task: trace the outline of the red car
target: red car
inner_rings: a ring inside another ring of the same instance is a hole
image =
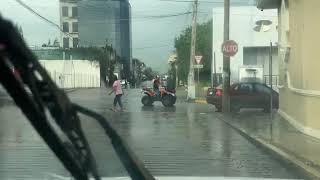
[[[278,109],[279,105],[279,97],[278,93],[269,87],[264,84],[254,82],[242,83],[236,83],[231,85],[229,95],[230,93],[230,107],[231,111],[236,112],[240,111],[241,108],[262,108],[266,112],[270,112],[270,96],[272,92],[273,100],[273,108]],[[207,103],[215,105],[217,111],[221,112],[222,108],[222,96],[223,94],[222,85],[212,88],[208,88],[206,99]]]

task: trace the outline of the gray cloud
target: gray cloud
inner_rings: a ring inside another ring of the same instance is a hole
[[[132,29],[133,51],[133,57],[139,58],[156,70],[163,72],[167,70],[167,60],[169,55],[174,49],[174,38],[179,35],[182,30],[191,24],[191,15],[187,15],[175,17],[159,19],[144,19],[140,17],[170,14],[186,12],[191,10],[191,3],[181,3],[156,0],[131,0],[132,10]],[[8,18],[22,26],[25,37],[29,45],[40,45],[49,39],[53,39],[60,36],[60,32],[56,28],[40,19],[22,7],[13,0],[1,0],[0,5],[0,11],[3,16]],[[42,15],[58,24],[59,24],[59,0],[24,0],[24,1]],[[199,8],[202,13],[199,14],[199,19],[203,21],[207,19],[211,18],[212,8],[217,6],[221,6],[222,2],[217,4],[200,4]],[[234,0],[238,3],[244,1],[238,0]],[[250,1],[248,1],[243,4],[246,4]]]

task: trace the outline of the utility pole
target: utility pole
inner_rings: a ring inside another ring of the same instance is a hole
[[[196,37],[197,19],[198,1],[199,0],[195,0],[194,2],[193,11],[192,29],[191,45],[190,58],[190,63],[188,79],[188,95],[187,99],[189,100],[191,99],[195,99],[195,90],[194,73],[194,69],[193,67],[195,55]]]
[[[269,59],[270,57],[269,66],[269,77],[270,87],[272,91],[271,90],[270,97],[270,117],[272,121],[273,117],[273,113],[272,115],[273,109],[273,78],[272,80],[273,74],[272,76],[273,72],[272,73],[273,69],[273,56],[272,58],[273,52],[273,45],[271,41],[270,43],[270,52],[269,52],[270,54]]]
[[[229,94],[230,88],[230,57],[224,56],[223,57],[223,93],[222,106],[222,110],[225,114],[226,113],[230,112],[230,98]],[[230,0],[224,0],[224,42],[228,41],[229,40],[230,26]]]
[[[216,66],[216,54],[214,51],[214,59],[213,57],[214,65],[214,77],[213,86],[212,87],[217,85],[217,79]]]
[[[178,88],[178,82],[179,84],[178,79],[178,65],[176,61],[175,65],[176,75],[175,81],[176,85],[175,83],[175,88]]]

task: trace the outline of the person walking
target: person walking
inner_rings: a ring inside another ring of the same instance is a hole
[[[115,96],[112,110],[115,112],[117,111],[116,106],[118,103],[120,107],[120,111],[123,111],[123,107],[122,103],[121,98],[123,94],[122,85],[121,87],[121,82],[116,75],[115,77],[114,75],[114,80],[115,80],[112,87],[112,91],[108,94],[111,95],[113,93],[115,93]]]

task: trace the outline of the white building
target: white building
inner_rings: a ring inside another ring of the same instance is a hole
[[[253,6],[244,6],[240,7],[231,7],[230,14],[230,39],[236,41],[239,46],[238,54],[231,58],[231,82],[236,82],[241,81],[239,78],[239,71],[242,66],[258,66],[262,67],[265,81],[269,78],[265,78],[269,75],[269,57],[270,41],[276,46],[278,39],[277,24],[278,26],[277,11],[275,10],[269,10],[261,11]],[[221,50],[221,46],[223,42],[224,12],[223,8],[213,8],[213,51],[216,55],[216,67],[214,67],[214,63],[212,63],[213,69],[216,68],[217,74],[222,74],[223,70],[223,56]],[[253,28],[258,28],[256,22],[260,20],[268,20],[273,23],[267,27],[263,25],[264,30],[270,30],[266,32],[256,32]],[[278,75],[277,47],[274,47],[273,52],[274,59],[273,68],[273,75]],[[273,80],[274,84],[277,80]]]
[[[64,33],[61,32],[61,37],[60,41],[63,48],[70,48],[77,47],[79,43],[78,23],[78,13],[77,0],[60,0],[60,26],[62,30]]]
[[[53,81],[61,88],[85,88],[100,87],[100,68],[99,63],[93,61],[83,60],[39,60],[42,66],[46,69],[50,76]]]

